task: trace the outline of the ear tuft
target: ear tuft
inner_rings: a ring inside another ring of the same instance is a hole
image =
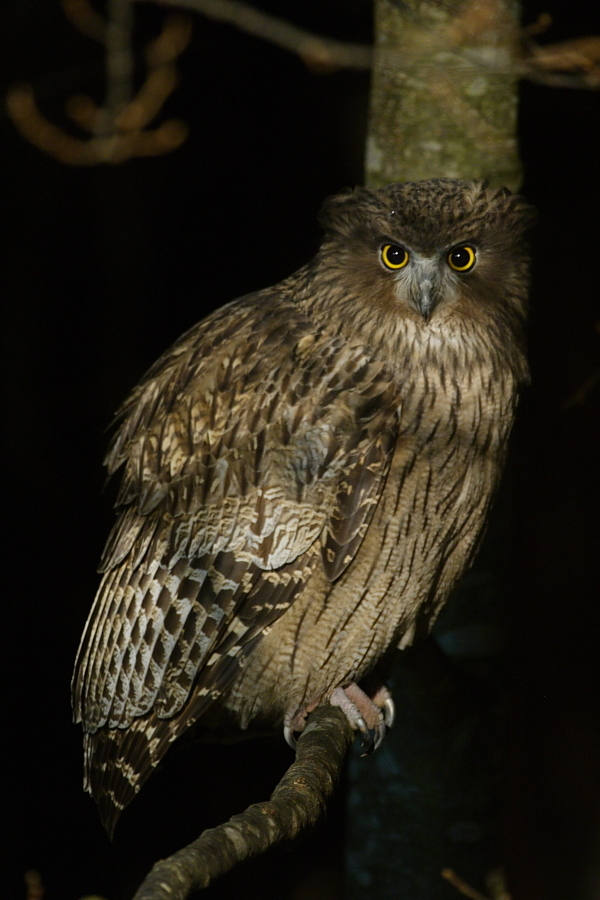
[[[339,194],[327,198],[321,208],[318,218],[320,224],[324,231],[345,236],[349,236],[356,231],[357,227],[365,221],[365,212],[368,207],[368,200],[373,198],[373,192],[361,187],[349,188]]]

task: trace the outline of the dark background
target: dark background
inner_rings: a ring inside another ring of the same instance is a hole
[[[5,786],[3,809],[11,836],[2,897],[24,898],[23,872],[31,867],[42,872],[47,900],[72,900],[94,892],[113,900],[129,897],[153,861],[268,794],[292,758],[281,740],[255,742],[217,749],[194,745],[175,750],[123,817],[112,846],[102,831],[93,802],[81,791],[81,734],[71,723],[68,686],[77,643],[98,582],[94,571],[112,519],[112,487],[105,489],[101,463],[113,412],[147,367],[188,326],[233,297],[273,283],[303,263],[319,244],[316,214],[324,196],[361,180],[369,76],[359,73],[311,74],[297,58],[223,25],[196,18],[192,45],[181,59],[182,82],[165,110],[188,121],[192,135],[182,148],[168,156],[86,169],[63,167],[26,143],[1,113],[2,250],[4,450],[2,504],[6,547],[2,575],[3,687],[2,721]],[[541,213],[533,238],[534,272],[530,342],[533,383],[522,400],[514,447],[514,591],[510,599],[510,703],[506,772],[506,853],[516,900],[600,897],[600,652],[600,605],[598,567],[600,385],[574,406],[568,399],[600,366],[599,93],[525,85],[521,85],[521,146],[525,172],[524,192]],[[4,0],[1,13],[2,89],[21,79],[34,84],[41,109],[51,120],[64,125],[63,102],[76,91],[103,97],[101,49],[73,29],[54,5],[40,0]],[[205,895],[265,897],[338,896],[342,803],[337,803],[321,831],[292,852],[283,849],[227,878]],[[344,39],[368,41],[371,29],[369,4],[351,0],[292,4],[274,0],[261,6],[318,32]],[[600,31],[595,4],[580,0],[568,3],[525,2],[526,22],[542,11],[554,12],[556,23],[545,39],[559,40]],[[154,7],[139,6],[136,47],[158,32],[164,13]]]

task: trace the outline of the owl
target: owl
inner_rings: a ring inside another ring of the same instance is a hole
[[[532,211],[520,197],[482,183],[436,179],[373,190],[360,188],[329,199],[321,212],[324,239],[315,258],[281,283],[233,301],[193,327],[158,360],[124,404],[106,462],[110,473],[121,472],[117,520],[104,551],[101,583],[81,640],[72,685],[75,718],[84,728],[85,788],[95,797],[108,832],[172,743],[192,725],[219,710],[244,730],[257,721],[280,724],[291,742],[314,707],[327,701],[342,708],[352,727],[377,744],[394,717],[393,702],[385,686],[369,675],[390,648],[405,647],[430,628],[455,583],[473,558],[501,472],[520,386],[528,377],[523,335],[529,266],[523,239]]]

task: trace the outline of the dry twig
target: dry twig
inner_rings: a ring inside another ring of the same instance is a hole
[[[369,70],[373,61],[373,49],[369,45],[334,40],[308,31],[238,0],[157,0],[161,5],[185,8],[215,20],[225,22],[300,56],[309,67],[321,71],[331,71],[341,68]],[[600,36],[587,36],[569,41],[541,46],[531,39],[546,30],[552,21],[548,14],[542,14],[536,22],[524,29],[520,35],[523,52],[522,58],[512,60],[511,67],[520,77],[555,86],[600,88]],[[484,29],[486,9],[483,5],[475,8],[480,17],[473,17],[471,7],[469,24],[470,32],[479,25]],[[475,61],[465,54],[463,65],[474,65]],[[457,45],[447,48],[457,50]]]
[[[491,900],[486,896],[479,891],[473,888],[456,874],[452,869],[447,868],[442,870],[441,875],[447,880],[462,894],[472,900]]]
[[[301,57],[310,68],[333,70],[340,68],[348,68],[366,70],[371,67],[373,52],[369,45],[334,40],[315,34],[237,0],[157,0],[161,5],[185,8],[215,20],[226,22],[254,36],[268,41]]]
[[[102,108],[87,96],[72,97],[67,104],[67,113],[78,126],[92,135],[90,139],[77,138],[46,119],[38,108],[32,88],[28,85],[16,86],[7,93],[6,110],[17,128],[33,145],[62,162],[73,165],[91,165],[99,163],[120,163],[133,157],[164,154],[180,146],[187,137],[188,127],[179,120],[169,120],[153,130],[147,128],[177,84],[175,60],[190,40],[191,21],[183,15],[170,16],[166,21],[163,33],[146,53],[149,74],[135,97],[132,89],[133,55],[131,50],[132,6],[130,0],[109,0],[107,21],[94,9],[89,0],[62,0],[65,13],[80,32],[106,45],[107,69],[107,95]],[[341,68],[369,70],[373,61],[373,49],[368,45],[334,40],[308,31],[237,0],[156,0],[163,5],[187,8],[213,19],[225,22],[298,55],[312,71],[329,72]],[[521,56],[501,65],[499,72],[509,69],[520,77],[552,86],[600,89],[600,36],[586,36],[570,41],[539,46],[532,38],[547,29],[552,19],[544,13],[537,21],[523,30],[520,36]],[[448,34],[448,50],[454,52],[454,66],[490,68],[460,44],[465,35]],[[435,65],[435,54],[431,54],[431,65]]]
[[[567,41],[539,46],[532,38],[546,31],[552,24],[552,17],[547,13],[542,13],[536,21],[523,29],[523,40],[528,56],[528,63],[532,71],[530,77],[534,80],[543,80],[543,73],[561,72],[571,73],[589,79],[586,86],[594,88],[600,86],[600,36],[585,36]]]
[[[167,16],[161,35],[146,48],[147,77],[136,95],[133,89],[133,56],[131,48],[132,6],[129,0],[110,0],[109,17],[106,22],[86,0],[64,0],[64,9],[70,20],[84,33],[105,45],[107,62],[107,88],[105,102],[101,108],[89,97],[80,95],[70,98],[66,105],[67,114],[82,129],[92,136],[87,139],[76,137],[47,120],[38,108],[33,90],[29,85],[15,86],[8,92],[6,103],[8,113],[19,131],[35,146],[61,162],[81,166],[102,163],[121,163],[133,157],[159,155],[175,149],[187,138],[188,127],[180,120],[170,119],[154,129],[147,128],[177,84],[176,60],[188,43],[191,35],[191,19],[182,13]]]
[[[243,813],[232,818],[226,823],[202,833],[198,839],[172,856],[156,863],[136,894],[134,900],[184,900],[191,891],[203,888],[242,860],[262,853],[275,844],[296,837],[302,829],[318,820],[338,779],[347,749],[354,736],[345,716],[340,710],[329,705],[317,708],[309,717],[308,723],[298,742],[296,758],[276,788],[269,801],[252,805]]]
[[[594,89],[600,88],[600,36],[584,36],[573,40],[541,46],[532,41],[527,42],[529,54],[526,59],[527,77],[531,80],[552,86],[583,87]]]
[[[506,877],[503,869],[495,869],[490,871],[486,876],[486,883],[489,893],[489,897],[474,888],[461,878],[450,867],[442,870],[441,875],[453,885],[462,895],[467,897],[471,900],[511,900],[511,896],[508,891],[506,884]]]

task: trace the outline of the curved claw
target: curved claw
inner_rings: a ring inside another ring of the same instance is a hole
[[[287,744],[294,750],[296,749],[297,745],[297,741],[294,735],[294,732],[290,726],[285,725],[283,729],[283,733]]]
[[[386,724],[376,725],[374,729],[362,733],[362,750],[361,755],[362,757],[370,755],[380,747],[386,734]]]
[[[369,729],[365,720],[361,715],[356,720],[356,725],[363,735],[363,736],[370,733]]]
[[[375,727],[374,732],[374,750],[377,750],[381,745],[383,741],[387,731],[387,724],[382,724]]]
[[[387,728],[391,728],[395,720],[395,705],[393,700],[390,696],[385,700],[383,712],[385,725]]]
[[[388,689],[376,679],[374,686],[372,683],[373,696],[363,690],[357,683],[353,682],[345,687],[337,687],[330,693],[329,700],[330,704],[341,709],[353,729],[361,732],[362,748],[362,756],[369,755],[381,745],[387,731],[393,724],[395,717],[395,706]],[[306,717],[316,704],[302,708],[292,707],[285,716],[284,737],[289,746],[295,750],[297,745],[296,735],[303,730]]]
[[[357,728],[361,733],[362,746],[361,747],[362,751],[361,756],[370,755],[376,747],[375,736],[375,730],[370,730],[365,720],[362,716],[356,721]]]

